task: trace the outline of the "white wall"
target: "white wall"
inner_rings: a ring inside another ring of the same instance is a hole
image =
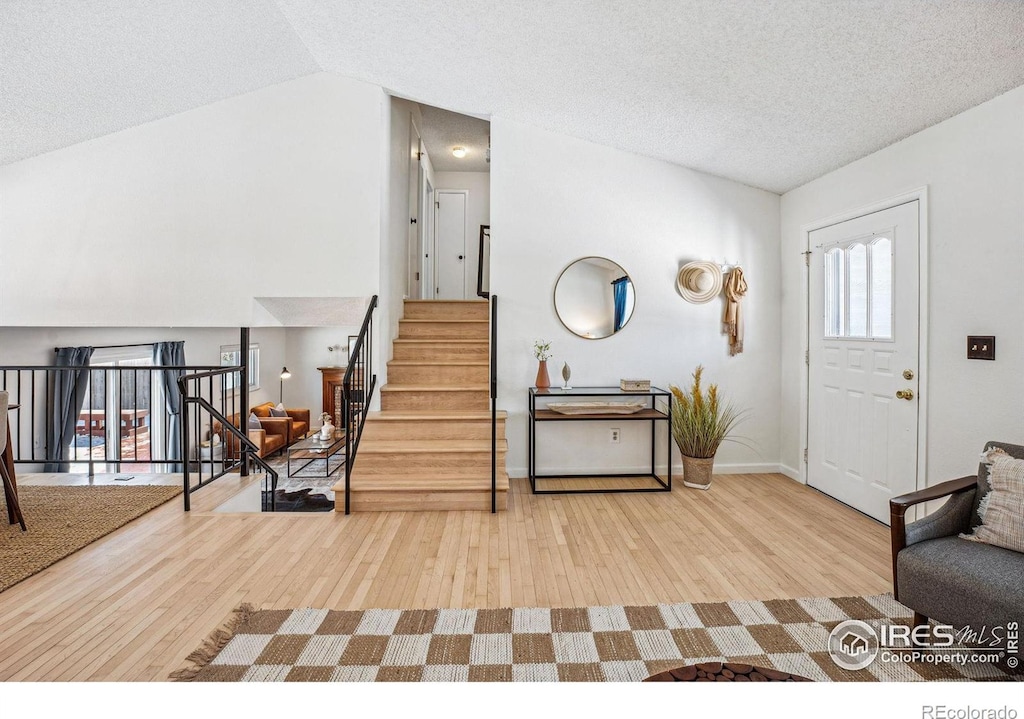
[[[624,377],[650,378],[655,386],[686,383],[696,364],[703,363],[708,379],[720,383],[722,391],[752,412],[742,431],[756,450],[725,443],[719,452],[716,470],[749,471],[776,470],[779,456],[779,196],[670,164],[492,117],[492,292],[499,296],[499,405],[508,411],[509,473],[525,475],[527,390],[535,380],[534,338],[551,340],[553,382],[565,360],[571,367],[574,386],[615,385]],[[628,326],[612,337],[596,341],[577,338],[562,327],[552,307],[553,284],[563,268],[573,260],[593,254],[618,262],[631,275],[636,291],[635,312]],[[681,299],[674,286],[680,264],[694,259],[723,259],[741,262],[751,287],[743,305],[746,319],[745,353],[729,357],[727,337],[721,333],[722,300],[696,306]],[[637,466],[647,457],[641,428],[624,423],[622,444],[609,445],[605,431],[590,433],[592,426],[568,428],[546,448],[549,464],[576,468]]]
[[[385,230],[380,249],[381,280],[380,303],[377,318],[379,356],[381,361],[378,370],[378,387],[386,382],[386,362],[391,356],[391,340],[398,335],[399,321],[403,313],[403,298],[407,295],[410,246],[410,183],[419,181],[411,175],[413,148],[410,141],[412,123],[421,124],[420,110],[417,104],[399,98],[389,97],[386,133],[388,143],[385,170],[384,214],[382,220]]]
[[[466,258],[464,267],[465,271],[465,299],[477,299],[477,276],[479,257],[479,235],[480,225],[490,225],[490,173],[482,172],[437,172],[435,190],[468,190],[466,212]]]
[[[1023,86],[783,195],[781,206],[782,230],[782,462],[790,468],[798,468],[804,443],[799,431],[800,408],[805,401],[801,386],[806,300],[803,289],[802,226],[928,185],[928,197],[928,366],[920,366],[920,392],[927,395],[927,484],[932,484],[974,472],[985,440],[1024,442],[1024,287],[1021,277],[1024,264],[1024,90]],[[967,334],[997,335],[996,362],[966,360]]]
[[[284,384],[285,405],[290,408],[309,408],[312,428],[320,425],[318,417],[322,410],[322,373],[316,368],[328,366],[346,366],[348,361],[347,348],[349,335],[355,335],[360,327],[328,327],[288,328],[285,332],[285,364],[293,375]],[[331,352],[327,348],[338,345],[342,349]]]
[[[377,292],[380,255],[384,93],[381,88],[323,72],[236,97],[0,168],[0,263],[5,277],[0,287],[0,326],[240,326],[250,324],[255,296],[368,296]]]

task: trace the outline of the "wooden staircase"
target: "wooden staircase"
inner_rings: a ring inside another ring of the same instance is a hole
[[[484,301],[406,300],[397,338],[393,344],[393,358],[388,364],[388,383],[381,388],[381,411],[368,413],[351,478],[351,511],[491,510],[491,422],[489,392],[489,340],[488,303]],[[508,478],[505,468],[505,411],[497,414],[497,509],[506,509]],[[344,492],[344,479],[334,486],[334,492]],[[343,501],[336,502],[337,511],[344,511]]]

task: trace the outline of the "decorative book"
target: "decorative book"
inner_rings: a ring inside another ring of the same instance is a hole
[[[651,385],[651,381],[642,379],[620,379],[620,389],[626,391],[650,391]]]
[[[648,408],[647,402],[636,402],[593,401],[591,402],[563,402],[546,404],[546,408],[562,414],[571,415],[600,414],[633,414]]]

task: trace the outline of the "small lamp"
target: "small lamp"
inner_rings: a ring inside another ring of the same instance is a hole
[[[287,367],[283,367],[280,376],[280,401],[283,405],[283,386],[284,380],[288,379],[292,376]]]

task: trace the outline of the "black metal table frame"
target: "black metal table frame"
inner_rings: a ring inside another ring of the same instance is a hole
[[[292,447],[287,448],[287,477],[300,479],[307,478],[328,478],[344,466],[347,460],[344,456],[344,450],[345,444],[344,439],[335,439],[331,444],[323,446],[324,451],[318,454],[322,456],[307,458],[300,458],[297,462],[306,461],[303,465],[297,468],[294,475],[291,468],[292,462]],[[325,474],[317,474],[310,476],[299,475],[307,466],[321,459],[325,460]],[[337,461],[337,465],[331,470],[330,465],[330,457],[342,454],[343,458]],[[313,448],[300,448],[293,451],[300,452],[314,452]],[[330,451],[336,449],[342,451]]]
[[[635,493],[646,492],[672,492],[672,442],[671,393],[653,386],[649,391],[626,391],[616,387],[577,387],[567,391],[556,388],[542,391],[532,386],[529,390],[528,425],[528,472],[532,493],[537,494]],[[599,421],[651,422],[651,470],[649,474],[615,473],[589,473],[574,475],[538,475],[536,468],[536,423],[540,422]],[[650,401],[649,409],[657,412],[659,416],[653,417],[648,413],[641,416],[627,414],[559,415],[537,420],[537,397],[550,398],[577,398],[581,397],[622,398],[644,398]],[[635,478],[650,477],[658,483],[659,487],[580,489],[537,489],[537,479],[610,478]],[[663,421],[667,428],[666,469],[667,475],[664,481],[656,472],[656,424]],[[662,412],[657,407],[657,398],[664,398],[667,404],[667,412]]]

